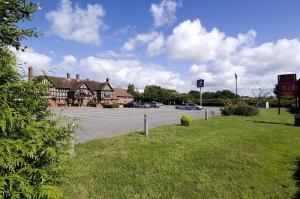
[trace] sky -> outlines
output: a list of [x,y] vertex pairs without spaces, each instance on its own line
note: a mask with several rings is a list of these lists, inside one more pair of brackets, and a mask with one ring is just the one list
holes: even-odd
[[299,23],[300,15],[300,2],[296,0],[253,0],[249,1],[231,0],[222,1],[218,0],[125,0],[39,0],[40,9],[36,12],[32,21],[20,24],[21,27],[36,27],[42,35],[37,38],[31,38],[23,41],[28,48],[25,52],[17,52],[18,61],[26,71],[29,66],[33,67],[35,76],[45,72],[49,75],[62,76],[80,74],[81,79],[90,79],[102,82],[108,77],[113,86],[126,88],[132,82],[140,91],[147,85],[158,85],[183,92],[196,89],[196,79],[205,79],[205,86],[204,91],[213,91],[226,89],[234,91],[235,87],[234,73],[238,74],[238,92],[243,95],[251,95],[251,90],[259,88],[268,89],[274,88],[278,74],[297,73],[299,78],[300,64],[300,27]]

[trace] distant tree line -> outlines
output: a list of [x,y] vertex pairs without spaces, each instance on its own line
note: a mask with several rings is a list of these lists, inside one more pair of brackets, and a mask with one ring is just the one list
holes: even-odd
[[[171,104],[194,103],[199,103],[200,93],[199,91],[193,90],[192,90],[187,93],[179,93],[178,91],[161,87],[162,86],[152,85],[147,85],[144,90],[144,92],[139,92],[136,88],[134,84],[129,84],[128,87],[127,92],[133,95],[136,102],[137,101],[146,102],[155,101],[160,102],[166,104]],[[212,100],[219,101],[222,99],[235,99],[236,95],[232,92],[228,90],[221,90],[223,91],[209,92],[203,92],[202,95],[203,101],[208,100]],[[240,96],[237,97],[240,98]]]

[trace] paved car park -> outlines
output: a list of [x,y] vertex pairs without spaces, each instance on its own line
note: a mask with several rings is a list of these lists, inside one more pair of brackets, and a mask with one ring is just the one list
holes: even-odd
[[[194,119],[199,119],[204,118],[205,114],[205,110],[179,110],[172,106],[163,106],[159,108],[141,109],[143,108],[123,108],[107,109],[103,108],[81,107],[55,108],[53,110],[54,113],[60,113],[61,115],[69,117],[75,119],[75,123],[79,125],[79,127],[76,132],[76,142],[83,142],[99,138],[107,137],[124,134],[131,132],[138,131],[142,131],[144,123],[144,114],[146,114],[148,119],[149,127],[150,128],[168,124],[175,124],[180,122],[180,117],[184,114],[188,114]],[[213,108],[211,107],[206,109],[208,109],[208,113],[211,117],[212,114],[219,114],[219,108]]]

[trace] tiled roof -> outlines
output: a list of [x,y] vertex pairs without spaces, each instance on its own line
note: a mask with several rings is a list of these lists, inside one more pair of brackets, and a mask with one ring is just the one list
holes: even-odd
[[126,89],[118,88],[113,88],[113,93],[114,97],[127,97],[132,98],[134,97],[125,90]]
[[40,76],[38,77],[43,77],[48,79],[52,84],[53,82],[54,87],[60,89],[69,89],[72,91],[76,91],[82,84],[86,84],[86,85],[91,91],[95,91],[102,90],[107,84],[113,90],[109,83],[106,82],[102,83],[95,81],[89,80],[85,80],[69,79],[65,77],[46,76]]

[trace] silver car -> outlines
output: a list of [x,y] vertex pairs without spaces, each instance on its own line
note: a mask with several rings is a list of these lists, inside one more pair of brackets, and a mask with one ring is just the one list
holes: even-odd
[[196,104],[188,103],[180,106],[176,106],[177,109],[188,110],[202,110],[203,108],[203,107]]

